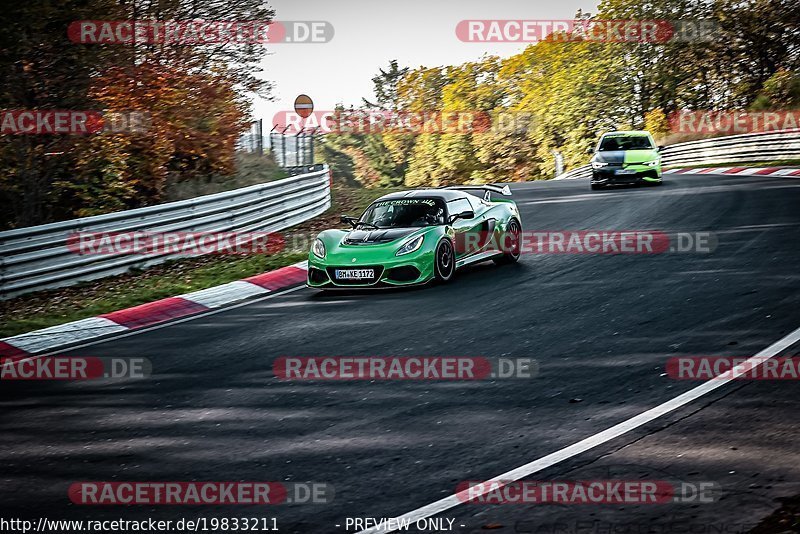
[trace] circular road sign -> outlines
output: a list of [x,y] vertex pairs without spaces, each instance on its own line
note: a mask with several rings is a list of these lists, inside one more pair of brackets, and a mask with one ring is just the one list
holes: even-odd
[[297,114],[304,119],[308,117],[313,113],[314,105],[312,99],[308,96],[304,94],[300,94],[295,100],[294,104],[294,108]]

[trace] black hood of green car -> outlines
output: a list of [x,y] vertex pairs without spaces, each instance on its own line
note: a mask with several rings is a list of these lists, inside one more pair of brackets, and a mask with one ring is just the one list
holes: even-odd
[[624,163],[625,157],[625,150],[616,150],[614,151],[600,151],[596,153],[596,160],[600,162],[605,162],[611,164],[620,164]]
[[347,245],[383,244],[400,239],[413,233],[419,230],[419,228],[388,228],[374,229],[370,228],[354,229],[347,233],[342,242]]

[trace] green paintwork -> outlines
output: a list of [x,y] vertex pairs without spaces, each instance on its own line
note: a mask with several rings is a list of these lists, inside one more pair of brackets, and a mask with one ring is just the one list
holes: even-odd
[[[343,240],[350,230],[331,229],[321,232],[317,237],[324,243],[326,252],[324,259],[317,257],[312,250],[309,254],[309,273],[308,286],[323,289],[383,286],[403,286],[423,284],[434,279],[434,254],[440,240],[446,238],[456,243],[468,232],[479,232],[490,219],[495,221],[493,236],[498,241],[505,232],[510,221],[515,218],[521,226],[521,219],[516,205],[513,200],[487,201],[473,197],[478,207],[473,219],[458,219],[449,224],[434,225],[422,227],[410,234],[390,242],[371,244],[344,244]],[[314,268],[326,271],[328,267],[345,268],[358,268],[367,266],[381,266],[385,269],[380,279],[373,283],[336,283],[330,276],[325,283],[316,283],[311,280],[311,273]],[[468,253],[456,249],[456,268],[475,262],[498,257],[499,253],[486,251],[484,247]],[[403,266],[413,266],[420,272],[415,280],[398,281],[387,277],[389,269]],[[424,236],[422,246],[413,252],[398,256],[397,252],[402,246],[420,235]],[[382,201],[383,196],[374,202]]]
[[[624,157],[624,167],[627,169],[632,169],[639,173],[656,170],[658,178],[644,176],[643,179],[647,181],[656,182],[661,179],[662,172],[661,155],[657,150],[626,150]],[[655,161],[659,162],[655,166],[645,165],[645,163]]]
[[[630,149],[624,151],[623,168],[635,171],[637,175],[642,174],[641,179],[647,182],[657,183],[661,182],[662,176],[662,162],[661,153],[656,149]],[[610,137],[620,138],[645,136],[648,137],[652,145],[656,146],[655,140],[649,132],[645,131],[617,131],[605,134],[598,145],[598,148],[604,139]],[[644,173],[655,171],[656,177],[644,175]],[[658,162],[654,165],[646,165],[646,163],[655,161]]]

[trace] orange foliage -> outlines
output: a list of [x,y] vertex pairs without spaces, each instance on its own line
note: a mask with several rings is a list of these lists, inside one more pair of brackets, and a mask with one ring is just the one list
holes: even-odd
[[227,175],[234,171],[234,150],[239,134],[247,125],[248,105],[235,90],[233,81],[221,75],[191,74],[173,67],[152,63],[145,63],[132,67],[111,67],[93,81],[88,95],[104,112],[145,113],[148,119],[142,126],[144,131],[119,133],[104,132],[86,137],[77,144],[77,175],[69,183],[61,181],[58,185],[80,199],[92,201],[77,204],[92,207],[76,215],[85,215],[155,203],[159,201],[168,175],[174,173],[182,180],[215,174]]

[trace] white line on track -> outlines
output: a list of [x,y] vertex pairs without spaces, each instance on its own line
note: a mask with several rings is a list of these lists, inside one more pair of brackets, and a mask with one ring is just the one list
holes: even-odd
[[[800,327],[761,351],[727,373],[725,378],[718,377],[710,380],[666,402],[583,440],[483,482],[483,490],[475,490],[469,495],[479,496],[507,483],[519,480],[594,448],[631,431],[687,404],[721,387],[749,370],[757,367],[800,340]],[[415,522],[441,513],[463,503],[458,494],[454,494],[385,522],[384,525],[396,525],[403,521]],[[373,527],[355,534],[369,534],[393,532],[397,530]],[[490,480],[498,483],[490,487]],[[462,498],[467,496],[466,489]]]

